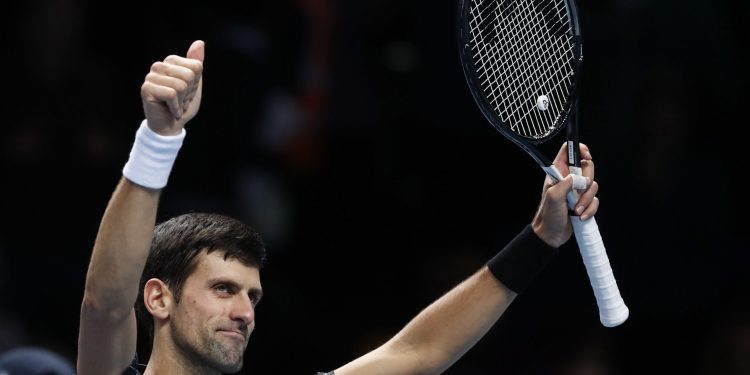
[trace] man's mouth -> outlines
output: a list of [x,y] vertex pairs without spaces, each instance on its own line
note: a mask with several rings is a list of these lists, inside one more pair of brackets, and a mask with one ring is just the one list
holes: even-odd
[[243,330],[239,329],[220,329],[219,332],[226,336],[239,340],[246,341],[247,337],[246,333]]

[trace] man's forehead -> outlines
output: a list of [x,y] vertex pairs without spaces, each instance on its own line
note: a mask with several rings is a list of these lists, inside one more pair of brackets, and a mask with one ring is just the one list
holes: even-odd
[[220,248],[210,250],[204,249],[199,252],[196,257],[196,261],[206,260],[213,261],[236,262],[243,264],[245,267],[258,269],[259,267],[256,265],[248,264],[236,256],[232,256],[226,251]]
[[248,265],[235,258],[227,257],[224,251],[217,250],[209,253],[206,251],[201,252],[196,258],[196,267],[193,275],[203,278],[210,278],[225,277],[259,279],[259,267]]

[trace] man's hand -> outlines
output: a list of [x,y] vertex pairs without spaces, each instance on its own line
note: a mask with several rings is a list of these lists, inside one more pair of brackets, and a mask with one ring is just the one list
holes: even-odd
[[150,129],[161,135],[175,135],[181,133],[185,124],[197,114],[201,102],[203,64],[205,52],[205,45],[203,41],[197,39],[190,47],[185,57],[170,55],[160,62],[154,62],[141,88],[141,93],[145,115]]
[[[531,225],[535,233],[550,246],[559,247],[570,239],[572,232],[572,225],[569,218],[566,196],[573,186],[573,176],[569,175],[569,171],[567,163],[567,145],[563,144],[553,163],[565,178],[555,184],[551,177],[547,176],[545,180],[540,204]],[[574,209],[583,221],[594,216],[599,206],[599,201],[596,196],[598,185],[594,178],[594,164],[588,147],[580,143],[582,175],[586,178],[586,190],[577,190],[580,195]]]

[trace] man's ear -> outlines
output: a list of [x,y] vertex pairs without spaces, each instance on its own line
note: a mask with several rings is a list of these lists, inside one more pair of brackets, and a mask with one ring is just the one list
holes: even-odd
[[162,281],[156,278],[152,278],[145,283],[144,290],[144,305],[155,319],[166,319],[170,316],[171,307],[173,303],[173,296],[168,286]]

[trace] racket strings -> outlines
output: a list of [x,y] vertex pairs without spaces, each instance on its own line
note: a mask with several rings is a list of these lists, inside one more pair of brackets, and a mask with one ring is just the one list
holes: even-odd
[[[542,112],[534,111],[533,100],[526,101],[530,104],[526,106],[509,104],[510,98],[534,98],[534,89],[549,85],[549,78],[543,82],[539,81],[545,77],[551,77],[543,72],[544,65],[555,66],[544,61],[544,57],[537,54],[525,59],[521,56],[511,56],[511,62],[513,58],[521,58],[525,65],[521,66],[522,70],[506,71],[506,74],[511,73],[510,77],[503,78],[510,81],[507,88],[516,90],[509,93],[506,89],[505,96],[506,100],[502,103],[495,103],[499,109],[499,104],[506,107],[505,117],[509,119],[514,131],[526,134],[542,134],[546,131],[546,127],[553,123],[554,119],[560,110],[553,105],[553,109]],[[526,121],[526,115],[533,114],[535,118],[530,121]],[[553,99],[552,103],[560,103]],[[516,39],[524,40],[522,36]],[[509,64],[508,60],[502,63]],[[550,92],[546,88],[544,92]],[[549,99],[544,99],[549,103]]]
[[[517,44],[521,41],[524,45],[521,47],[529,49],[528,43],[533,39],[533,36],[529,35],[528,36],[530,28],[519,25],[518,20],[521,18],[515,17],[509,20],[513,23],[503,25],[502,23],[496,24],[502,27],[500,32],[508,35],[512,35],[514,37],[510,41],[513,43]],[[542,68],[540,64],[533,64],[536,66],[525,66],[526,70],[533,69],[531,74],[518,75],[515,77],[500,77],[498,78],[511,79],[513,83],[509,87],[516,87],[520,89],[522,85],[526,87],[527,91],[529,86],[534,86],[539,86],[539,82],[534,82],[530,85],[528,81],[532,76],[541,77],[539,70]],[[510,19],[506,16],[510,13],[507,11],[507,6],[505,10],[500,9],[500,6],[496,6],[494,12],[495,10],[495,19]],[[521,123],[522,118],[518,118],[518,111],[511,113],[510,112],[509,117],[513,117],[516,123]],[[535,17],[534,21],[534,25],[537,29],[541,29],[540,21],[542,21],[539,17]],[[525,4],[525,8],[520,9],[527,15],[527,19],[532,19],[528,17],[529,13],[529,8],[528,4],[529,3]],[[532,56],[533,60],[526,59],[522,60],[526,62],[530,61],[539,60],[539,56]],[[511,33],[519,29],[525,31],[523,34]],[[533,130],[539,132],[544,130],[538,127]],[[500,12],[507,17],[500,18]],[[507,49],[508,48],[507,44],[500,47]],[[531,15],[534,16],[539,16],[540,12],[536,12],[538,13]],[[509,95],[520,95],[516,92],[514,92]],[[513,58],[519,59],[519,56],[510,56]],[[543,9],[542,8],[541,13],[549,10]],[[507,63],[507,59],[506,59],[500,63]],[[549,43],[548,42],[546,47],[550,48]],[[535,112],[527,111],[526,114]],[[500,44],[496,44],[492,47],[496,47]],[[496,54],[498,51],[491,51]],[[518,80],[523,80],[523,82],[518,82]],[[547,118],[547,123],[551,120]],[[535,51],[539,51],[539,49],[535,49]],[[507,38],[506,37],[505,41],[509,40]],[[528,132],[530,130],[524,129]],[[506,103],[499,103],[502,104],[508,104]],[[497,5],[503,5],[502,3]],[[519,94],[523,96],[523,93]],[[518,9],[517,5],[515,8]]]
[[[536,46],[528,46],[531,42],[533,36],[529,35],[530,28],[525,28],[523,31],[523,35],[519,35],[518,33],[508,33],[513,37],[512,40],[508,39],[500,39],[498,38],[501,43],[496,44],[492,44],[493,47],[497,47],[502,44],[503,49],[509,49],[508,43],[509,41],[518,44],[520,40],[520,42],[525,49],[530,49]],[[517,30],[521,28],[517,23],[518,18],[516,18],[511,21],[516,21],[516,24],[510,25],[510,31],[507,26],[501,30],[502,33],[511,32]],[[482,30],[481,34],[487,35],[486,27]],[[503,61],[508,61],[507,57],[503,55]],[[496,7],[495,13],[498,13],[499,7]],[[494,54],[499,53],[496,51],[492,51]],[[538,69],[539,65],[535,64]],[[506,13],[506,11],[502,11],[502,13]],[[495,26],[500,26],[499,24]],[[497,14],[496,15],[497,20]]]
[[[542,5],[531,0],[509,1],[492,1],[474,0],[470,8],[469,27],[471,44],[478,80],[489,101],[503,122],[509,124],[512,131],[523,136],[538,139],[550,134],[564,119],[566,105],[572,89],[574,71],[572,35],[565,5],[563,1],[548,1]],[[537,109],[537,99],[544,94],[548,99],[549,106],[543,110]]]
[[[518,59],[526,64],[521,72],[527,74],[516,74],[516,77],[499,77],[510,81],[507,87],[511,88],[515,87],[517,91],[508,93],[501,104],[508,106],[511,97],[527,96],[534,93],[530,92],[534,87],[545,86],[549,84],[549,78],[546,83],[538,81],[548,75],[543,74],[544,64],[538,63],[544,56],[539,56],[541,49],[531,49],[537,46],[528,46],[529,42],[535,36],[531,35],[521,35],[515,34],[513,42],[518,43],[522,43],[521,47],[534,51],[534,55],[527,59],[523,59],[522,56],[513,56],[503,59],[502,64],[506,65],[515,58]],[[514,120],[515,125],[514,130],[518,131],[518,125],[527,125],[522,131],[527,134],[537,134],[545,132],[547,129],[542,127],[543,122],[549,124],[553,122],[554,118],[551,118],[552,111],[546,111],[541,113],[547,115],[545,119],[539,117],[540,112],[531,110],[528,110],[524,113],[520,113],[524,108],[518,105],[514,111],[505,115]],[[536,115],[536,122],[523,122],[525,116],[532,113]],[[521,29],[517,23],[509,25],[511,31],[515,31]],[[559,52],[560,44],[556,46],[544,46],[550,48],[555,48],[555,52]],[[532,129],[527,128],[529,125],[537,125]],[[520,71],[518,70],[505,73],[515,73]],[[553,103],[559,103],[559,101],[553,101]],[[520,50],[515,49],[514,53]],[[533,78],[536,81],[530,82]]]
[[[539,14],[531,14],[527,3],[522,7],[517,7],[525,18],[532,21],[531,27],[526,27],[519,22],[524,18],[517,17],[510,19],[510,23],[505,24],[501,32],[512,36],[510,48],[514,49],[515,55],[504,61],[505,65],[516,60],[525,63],[520,72],[525,74],[516,74],[516,80],[511,82],[507,87],[516,88],[515,92],[507,93],[509,97],[527,96],[534,93],[529,91],[546,83],[540,83],[539,79],[550,75],[543,72],[544,64],[538,62],[545,57],[540,55],[542,49],[533,47],[556,48],[549,45],[549,38],[540,39],[535,35],[529,35],[532,27],[538,30],[543,30]],[[521,131],[527,133],[538,133],[546,131],[540,118],[537,117],[535,122],[527,122],[523,121],[527,113],[540,113],[528,110],[524,113],[519,112],[525,108],[517,105],[515,111],[506,115],[514,121],[515,126],[514,130],[519,132],[518,125],[525,126]],[[522,53],[527,53],[532,50],[532,55],[526,58],[517,54]],[[542,40],[541,45],[530,45],[533,40]],[[551,111],[546,111],[547,116],[546,123],[551,123],[550,118]],[[529,128],[529,125],[537,125],[533,128]],[[520,43],[519,48],[514,47]],[[537,80],[530,83],[531,79]],[[507,106],[507,103],[502,103]]]

